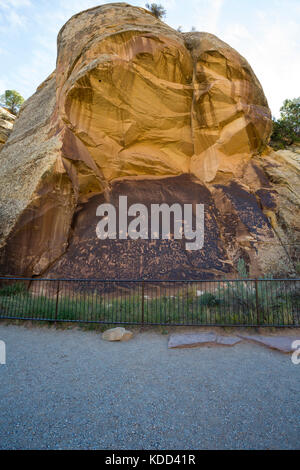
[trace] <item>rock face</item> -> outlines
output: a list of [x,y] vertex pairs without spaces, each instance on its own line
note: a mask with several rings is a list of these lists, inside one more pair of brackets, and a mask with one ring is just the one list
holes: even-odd
[[[245,260],[252,275],[267,273],[293,273],[299,250],[299,161],[296,153],[273,152],[267,146],[271,130],[271,114],[261,86],[247,61],[228,45],[209,33],[179,33],[157,19],[148,11],[122,3],[114,3],[90,9],[71,18],[58,34],[57,68],[22,108],[9,141],[0,154],[0,272],[9,274],[111,278],[162,277],[166,278],[183,277],[198,278],[235,276],[238,258]],[[205,207],[205,242],[202,250],[186,251],[184,240],[99,240],[96,236],[96,208],[100,203],[109,202],[117,206],[119,195],[127,195],[129,204],[142,203],[148,206],[153,203],[203,203]]]
[[12,130],[15,119],[16,119],[15,116],[5,109],[0,106],[0,152],[7,140]]

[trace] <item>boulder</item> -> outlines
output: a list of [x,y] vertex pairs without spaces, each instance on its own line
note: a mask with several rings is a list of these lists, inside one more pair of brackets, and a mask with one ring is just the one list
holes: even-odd
[[[100,277],[130,279],[144,276],[152,279],[234,277],[239,257],[244,259],[252,275],[294,273],[299,254],[299,168],[293,157],[273,152],[267,145],[271,130],[271,114],[261,86],[250,65],[238,52],[212,34],[198,32],[180,33],[156,18],[147,10],[122,3],[114,3],[96,7],[73,16],[58,33],[57,69],[41,84],[34,95],[23,105],[10,137],[0,155],[0,274],[60,277]],[[141,203],[148,207],[153,203],[203,203],[205,207],[205,240],[203,249],[193,252],[186,250],[184,240],[105,240],[96,238],[96,208],[105,201],[117,205],[119,195],[128,195],[128,204]]]
[[118,327],[110,329],[109,329],[105,331],[102,335],[102,339],[109,341],[126,341],[130,340],[133,336],[133,332],[129,331],[122,327]]

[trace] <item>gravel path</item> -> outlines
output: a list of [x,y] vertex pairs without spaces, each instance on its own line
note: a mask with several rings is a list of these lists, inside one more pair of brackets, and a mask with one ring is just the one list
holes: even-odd
[[0,339],[6,341],[7,363],[0,366],[0,449],[256,449],[300,449],[299,406],[300,365],[293,365],[289,356],[252,344],[240,344],[232,348],[204,348],[177,350],[167,350],[167,337],[155,332],[139,334],[127,343],[110,343],[103,341],[98,333],[78,330],[59,330],[43,328],[27,328],[10,325],[0,325]]

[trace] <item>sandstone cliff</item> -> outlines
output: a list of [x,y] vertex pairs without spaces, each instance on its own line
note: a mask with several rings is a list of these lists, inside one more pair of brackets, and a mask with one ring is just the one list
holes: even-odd
[[[267,145],[271,130],[271,114],[261,86],[247,61],[228,45],[209,33],[179,33],[157,19],[148,11],[122,3],[114,3],[90,9],[71,18],[58,34],[57,68],[22,108],[9,141],[0,153],[0,273],[78,277],[193,277],[234,276],[239,257],[245,260],[252,275],[293,273],[299,250],[299,163],[295,153],[273,152]],[[117,204],[118,195],[127,195],[129,203],[205,203],[205,242],[203,250],[188,252],[180,240],[98,240],[95,234],[97,205],[105,201]]]
[[15,119],[15,116],[5,109],[0,106],[0,152],[7,140],[12,130]]

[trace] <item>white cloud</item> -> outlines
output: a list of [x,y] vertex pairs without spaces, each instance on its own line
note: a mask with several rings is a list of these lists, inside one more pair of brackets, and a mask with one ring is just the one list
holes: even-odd
[[193,0],[192,3],[193,9],[192,7],[193,15],[195,18],[193,21],[195,26],[197,30],[202,31],[209,32],[213,34],[217,34],[219,22],[221,15],[222,10],[225,0]]
[[27,7],[32,5],[31,0],[1,0],[0,9],[2,8],[5,9],[18,8],[23,7]]
[[17,11],[18,9],[31,6],[30,0],[1,0],[0,7],[0,32],[4,34],[5,33],[11,31],[16,31],[25,30],[27,26],[28,21],[27,17],[23,14]]
[[0,79],[0,96],[5,90],[6,88],[7,90],[7,85],[5,81],[6,80]]
[[293,98],[300,95],[299,83],[300,69],[299,50],[300,52],[300,39],[298,23],[292,19],[288,21],[282,21],[282,18],[274,12],[271,15],[261,11],[256,11],[257,22],[255,32],[251,32],[243,25],[239,24],[227,25],[222,35],[222,39],[238,50],[249,62],[260,81],[263,87],[273,114],[278,116],[281,105],[286,98]]
[[[163,6],[167,9],[167,11],[175,8],[176,6],[176,0],[162,0],[161,2]],[[148,3],[146,2],[144,3],[143,1],[142,5],[144,8],[145,3]],[[150,2],[152,1],[148,2],[149,3],[152,3]]]
[[14,88],[19,91],[26,98],[32,95],[41,82],[45,80],[50,73],[55,69],[55,54],[48,52],[48,53],[43,50],[38,49],[31,51],[30,57],[26,63],[22,63],[14,68],[16,69],[12,71],[8,79],[0,80],[0,94],[6,89]]

